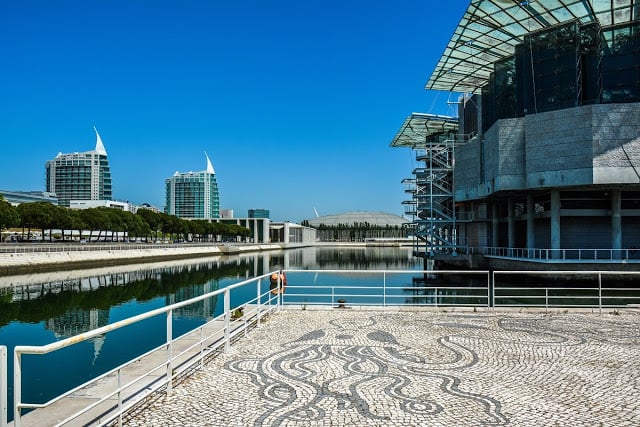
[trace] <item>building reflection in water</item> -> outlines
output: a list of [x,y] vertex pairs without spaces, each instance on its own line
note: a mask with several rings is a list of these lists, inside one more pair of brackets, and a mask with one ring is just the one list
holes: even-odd
[[[412,257],[412,248],[364,248],[344,247],[338,248],[312,247],[285,251],[279,250],[230,256],[161,262],[100,268],[0,277],[0,328],[13,321],[33,323],[44,322],[45,328],[52,331],[57,339],[73,336],[106,325],[109,321],[110,308],[132,301],[144,302],[163,297],[167,305],[179,302],[217,290],[222,279],[234,282],[261,275],[278,269],[414,269],[420,261]],[[217,302],[215,297],[175,310],[174,318],[210,320],[214,316]],[[94,340],[95,356],[99,354],[104,338]]]

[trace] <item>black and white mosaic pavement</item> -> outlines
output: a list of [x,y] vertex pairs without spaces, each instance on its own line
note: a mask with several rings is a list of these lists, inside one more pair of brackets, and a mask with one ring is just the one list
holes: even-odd
[[278,314],[233,347],[231,353],[219,357],[174,389],[173,394],[154,401],[127,421],[127,425],[258,426],[326,426],[330,425],[379,426],[528,426],[557,425],[561,426],[640,425],[640,314],[628,311],[621,315],[501,313],[390,312],[328,309],[300,311],[287,310]]

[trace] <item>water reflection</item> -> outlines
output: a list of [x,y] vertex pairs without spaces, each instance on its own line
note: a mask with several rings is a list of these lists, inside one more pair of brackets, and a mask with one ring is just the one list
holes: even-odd
[[[301,249],[142,264],[0,277],[0,344],[7,346],[11,355],[15,345],[43,345],[103,326],[147,311],[202,295],[248,278],[258,276],[277,269],[397,269],[410,270],[423,268],[421,260],[413,257],[411,248],[318,247]],[[159,316],[132,326],[46,356],[24,356],[23,397],[30,402],[42,402],[163,343],[166,321]],[[221,312],[222,299],[213,297],[174,311],[173,329],[175,337],[197,327]],[[11,401],[13,368],[9,363],[9,398]]]
[[[219,289],[221,279],[242,279],[257,276],[276,269],[413,269],[422,267],[421,261],[412,256],[411,248],[370,248],[356,247],[334,248],[319,247],[248,254],[237,256],[175,261],[101,268],[0,277],[0,328],[12,322],[31,323],[45,322],[45,327],[53,332],[56,339],[66,338],[104,325],[109,322],[111,309],[130,301],[143,302],[162,297],[166,305],[185,300]],[[215,314],[216,301],[205,300],[200,306],[194,305],[176,311],[175,317],[209,319]]]

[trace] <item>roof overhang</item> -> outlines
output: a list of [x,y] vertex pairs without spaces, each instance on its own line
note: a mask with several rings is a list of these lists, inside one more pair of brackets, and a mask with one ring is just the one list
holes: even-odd
[[446,135],[453,131],[454,133],[458,128],[458,119],[454,117],[421,113],[413,113],[406,118],[402,126],[395,136],[391,143],[391,147],[405,147],[414,148],[424,146],[427,140],[432,136],[441,134]]
[[640,18],[640,0],[546,0],[542,1],[496,0],[472,0],[457,27],[443,54],[425,87],[426,89],[465,93],[475,93],[487,83],[495,62],[513,55],[517,44],[521,43],[526,34],[566,22],[578,20],[583,24],[597,22],[603,27],[628,22]]

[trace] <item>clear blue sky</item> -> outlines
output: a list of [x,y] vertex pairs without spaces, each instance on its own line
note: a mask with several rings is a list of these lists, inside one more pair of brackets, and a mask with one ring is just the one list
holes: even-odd
[[449,93],[428,91],[423,88],[469,2],[465,0],[435,1],[332,1],[221,1],[62,0],[58,1],[6,0],[0,2],[0,139],[1,145],[0,190],[45,190],[45,162],[60,152],[88,151],[95,147],[94,124],[100,133],[109,156],[115,199],[164,206],[164,180],[175,172],[206,170],[205,150],[216,169],[222,209],[233,209],[236,217],[246,216],[249,208],[270,209],[272,219],[296,221],[314,217],[314,206],[321,215],[352,211],[381,211],[402,215],[402,201],[407,198],[400,181],[410,175],[415,163],[410,150],[388,146],[407,115],[413,112],[456,115],[448,104]]

